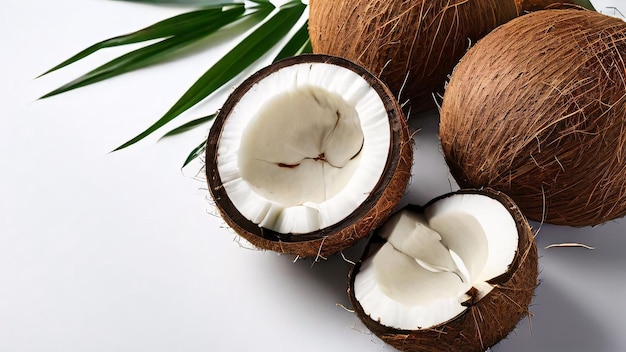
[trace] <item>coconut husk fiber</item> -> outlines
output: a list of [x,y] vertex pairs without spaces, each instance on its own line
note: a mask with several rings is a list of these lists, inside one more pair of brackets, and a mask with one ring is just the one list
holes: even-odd
[[407,99],[413,113],[436,107],[433,93],[441,93],[448,74],[471,44],[491,31],[497,26],[518,16],[519,11],[514,0],[443,0],[341,1],[309,0],[309,31],[313,52],[344,57],[365,67],[386,83],[403,104]]
[[498,28],[474,46],[455,69],[446,90],[441,111],[440,136],[445,157],[456,180],[464,187],[490,187],[508,193],[529,219],[557,224],[577,226],[595,225],[626,215],[626,22],[592,11],[576,9],[533,11]]

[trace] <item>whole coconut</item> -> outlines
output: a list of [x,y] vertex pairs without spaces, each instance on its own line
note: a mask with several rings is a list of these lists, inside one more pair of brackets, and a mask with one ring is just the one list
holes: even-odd
[[449,73],[471,44],[501,24],[513,19],[520,13],[515,0],[405,0],[383,1],[341,1],[309,0],[309,31],[313,52],[344,57],[365,67],[381,78],[401,101],[408,99],[413,112],[435,107],[433,92],[443,92],[443,85]]
[[598,224],[626,215],[626,21],[587,10],[564,9],[539,11],[520,17],[498,28],[475,45],[456,67],[445,92],[441,113],[440,136],[444,153],[453,175],[461,186],[481,187],[488,186],[507,193],[530,219],[563,225],[582,226]]

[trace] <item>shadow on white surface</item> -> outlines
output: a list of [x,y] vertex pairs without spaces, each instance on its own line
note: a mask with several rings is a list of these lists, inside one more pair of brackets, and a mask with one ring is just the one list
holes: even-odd
[[563,291],[560,287],[547,280],[542,282],[535,292],[535,297],[530,309],[533,315],[530,319],[525,319],[519,323],[515,331],[499,344],[492,348],[492,352],[563,351],[580,351],[613,352],[617,350],[610,346],[609,334],[600,325],[571,298],[571,294]]

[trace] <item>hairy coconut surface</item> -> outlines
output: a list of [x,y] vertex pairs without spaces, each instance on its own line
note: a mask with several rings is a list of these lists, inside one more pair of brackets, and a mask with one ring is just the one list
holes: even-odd
[[586,10],[541,10],[523,16],[500,27],[475,45],[457,66],[447,87],[441,111],[440,136],[446,160],[459,184],[466,187],[491,187],[507,193],[530,219],[558,224],[582,226],[599,224],[626,214],[626,64],[626,23],[622,20]]
[[[394,209],[404,194],[410,175],[412,163],[413,145],[404,116],[399,105],[387,87],[378,79],[362,67],[342,58],[319,55],[301,55],[275,63],[255,73],[234,90],[220,111],[212,127],[207,140],[206,169],[209,190],[223,219],[237,233],[258,248],[305,257],[323,257],[339,251],[353,244],[383,222]],[[263,183],[276,183],[266,193],[281,192],[281,189],[313,187],[307,182],[286,184],[293,181],[277,174],[295,170],[300,166],[277,163],[275,171],[247,170],[251,177],[243,175],[241,166],[236,166],[248,141],[232,141],[242,127],[238,125],[240,121],[248,121],[247,113],[254,115],[256,110],[263,110],[265,97],[278,94],[272,90],[284,90],[283,95],[292,93],[292,85],[299,96],[298,87],[310,87],[311,83],[321,86],[309,92],[316,92],[324,87],[337,90],[338,86],[347,87],[345,92],[337,92],[349,97],[347,101],[362,100],[361,94],[375,94],[377,114],[382,113],[383,121],[368,129],[380,132],[381,125],[389,139],[380,151],[373,152],[383,156],[381,170],[372,170],[368,163],[362,162],[362,173],[380,172],[372,188],[358,194],[342,195],[351,199],[364,199],[356,207],[336,209],[348,215],[328,225],[305,232],[286,232],[266,225],[267,220],[274,221],[291,210],[293,204],[281,205],[279,200],[267,199],[248,184],[255,182],[256,172],[264,172]],[[317,117],[308,115],[305,106],[288,107],[289,111],[275,111],[297,122],[288,124],[286,119],[273,126],[264,126],[271,120],[252,120],[261,123],[261,129],[254,129],[254,148],[264,148],[273,157],[301,147],[290,135],[305,136],[316,133],[306,121],[298,122],[301,115],[310,120]],[[325,200],[318,204],[311,200],[295,207],[297,211],[302,207],[313,213],[323,207]],[[300,216],[302,212],[294,212],[293,216],[284,215],[293,223],[309,220]],[[245,211],[252,207],[254,211],[259,210],[265,220],[259,220]],[[312,218],[324,220],[337,214],[324,214],[320,212]],[[276,83],[261,86],[260,82],[274,76]],[[247,194],[251,194],[253,200],[261,199],[261,205],[249,204]],[[343,77],[360,82],[355,86],[350,82],[339,81]],[[369,139],[364,142],[363,149],[373,150]],[[244,198],[234,201],[236,193],[244,193]],[[250,91],[256,98],[243,101]],[[236,183],[242,186],[243,192],[232,187]],[[321,157],[314,162],[327,162],[326,157]],[[321,103],[323,97],[314,97],[314,102]],[[326,182],[335,182],[331,175]],[[299,97],[293,104],[301,104]],[[231,126],[231,130],[226,131],[224,126]],[[370,133],[372,139],[381,139]],[[235,115],[240,116],[232,123]],[[241,138],[248,138],[244,132]],[[293,178],[301,177],[294,173]],[[249,126],[255,122],[246,122]]]
[[514,0],[447,0],[341,1],[310,0],[309,29],[313,52],[341,56],[360,64],[379,76],[403,103],[407,98],[413,111],[420,111],[435,107],[433,92],[442,92],[446,77],[471,44],[501,24],[517,16],[518,9]]
[[517,228],[517,250],[506,272],[488,281],[493,288],[483,297],[474,296],[478,292],[472,289],[467,293],[472,297],[464,304],[468,309],[444,323],[429,327],[415,330],[397,329],[382,324],[380,320],[367,314],[355,294],[355,280],[361,269],[364,260],[371,256],[381,246],[376,243],[370,243],[362,260],[352,269],[348,294],[352,304],[359,317],[369,329],[385,342],[402,351],[440,352],[447,351],[483,351],[499,342],[513,330],[521,319],[529,314],[529,308],[535,289],[538,284],[538,255],[532,231],[525,217],[511,199],[503,193],[488,189],[478,190],[465,189],[441,197],[432,201],[421,210],[424,211],[441,199],[465,194],[486,196],[499,201],[510,214]]

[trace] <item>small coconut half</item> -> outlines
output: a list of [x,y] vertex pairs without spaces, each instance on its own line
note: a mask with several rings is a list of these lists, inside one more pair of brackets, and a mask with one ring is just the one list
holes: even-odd
[[358,65],[340,58],[322,55],[302,55],[275,63],[254,74],[234,90],[217,116],[208,136],[206,159],[209,190],[222,217],[237,233],[259,248],[294,254],[301,257],[324,256],[345,248],[366,235],[388,217],[400,200],[408,183],[412,161],[412,143],[402,111],[391,93],[379,79]]
[[528,223],[515,204],[504,193],[486,190],[464,190],[448,194],[432,201],[424,207],[408,206],[397,212],[375,232],[361,260],[354,268],[351,274],[349,292],[350,299],[358,315],[367,327],[384,341],[402,351],[483,351],[508,335],[528,312],[538,276],[538,259],[536,246]]

